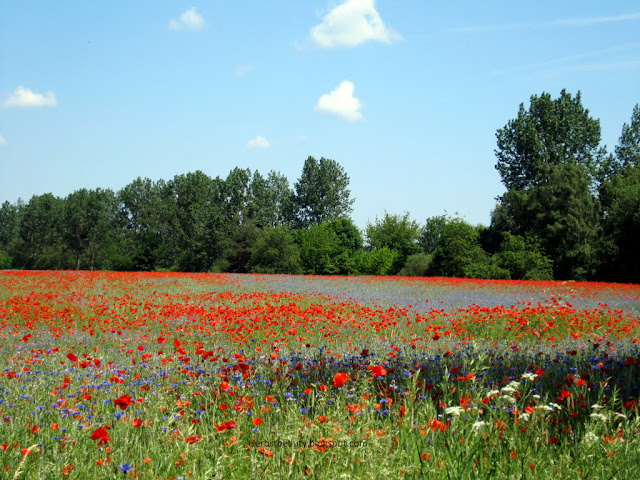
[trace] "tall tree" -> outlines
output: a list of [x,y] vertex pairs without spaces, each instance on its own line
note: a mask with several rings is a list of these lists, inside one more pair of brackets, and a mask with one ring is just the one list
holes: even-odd
[[227,218],[231,226],[238,226],[247,220],[250,197],[250,185],[252,178],[251,169],[241,169],[236,166],[229,174],[224,182],[224,196]]
[[178,175],[168,182],[166,188],[166,207],[170,210],[169,223],[171,227],[171,235],[168,245],[170,256],[175,260],[173,267],[183,271],[208,271],[213,265],[216,260],[222,256],[225,246],[225,240],[229,232],[229,221],[225,214],[225,190],[224,181],[218,177],[212,179],[201,171],[198,171],[184,175]]
[[130,256],[134,269],[146,271],[152,270],[159,266],[162,261],[161,254],[163,245],[169,232],[165,225],[167,221],[163,195],[165,185],[163,181],[154,182],[147,178],[138,177],[118,192],[117,196],[120,212],[124,226],[123,239],[123,245]]
[[606,179],[600,190],[600,196],[603,206],[603,217],[604,234],[600,255],[602,259],[601,272],[606,279],[640,283],[640,251],[637,246],[637,241],[640,236],[640,105],[635,105],[630,124],[625,123],[616,149],[616,171]]
[[293,200],[297,227],[306,228],[315,223],[319,223],[336,218],[349,218],[354,200],[350,198],[349,178],[342,167],[334,160],[322,158],[318,161],[310,155],[304,164],[301,176],[295,184],[295,193]]
[[496,166],[508,191],[502,197],[492,217],[492,231],[498,233],[504,231],[527,238],[538,238],[543,249],[553,260],[554,277],[560,279],[585,279],[595,274],[596,245],[599,233],[598,202],[593,193],[595,181],[605,155],[600,146],[600,121],[590,117],[589,111],[582,106],[579,92],[575,97],[563,90],[556,100],[544,92],[540,97],[533,95],[528,111],[520,104],[518,116],[497,132]]
[[633,110],[630,124],[624,123],[618,144],[615,149],[616,155],[622,167],[631,166],[636,166],[640,165],[640,104],[636,104]]
[[68,259],[65,255],[65,250],[63,242],[63,224],[65,200],[48,193],[46,194],[33,196],[21,211],[19,225],[19,238],[13,245],[9,252],[19,268],[34,269],[69,268]]
[[255,224],[258,228],[273,227],[290,224],[292,217],[292,192],[286,177],[275,171],[270,171],[266,178],[261,175],[258,171],[255,171],[251,180],[247,210],[248,216]]
[[595,273],[596,263],[596,251],[599,234],[599,203],[590,190],[590,178],[584,168],[579,165],[568,164],[543,167],[545,182],[529,190],[508,190],[492,214],[492,226],[497,231],[506,232],[528,238],[538,238],[543,250],[553,261],[553,276],[557,279],[584,279],[592,277]]
[[563,89],[558,99],[552,99],[549,93],[531,96],[529,110],[521,104],[516,118],[508,122],[506,126],[497,131],[496,167],[507,190],[525,190],[539,185],[544,180],[543,165],[551,166],[572,163],[584,166],[589,175],[595,175],[597,161],[601,153],[599,146],[601,133],[599,120],[592,118],[582,105],[580,92],[574,97]]
[[75,258],[75,269],[103,269],[106,258],[107,250],[113,240],[114,224],[117,214],[117,205],[115,194],[110,190],[103,190],[99,188],[95,190],[79,189],[65,198],[64,220],[66,241]]

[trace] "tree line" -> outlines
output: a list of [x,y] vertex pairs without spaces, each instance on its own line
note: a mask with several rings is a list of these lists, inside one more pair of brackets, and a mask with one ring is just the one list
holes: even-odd
[[600,144],[600,124],[581,104],[580,91],[575,97],[563,90],[557,99],[547,93],[531,96],[528,108],[521,104],[516,118],[497,131],[496,166],[506,190],[498,199],[489,226],[472,225],[458,217],[446,215],[430,217],[421,225],[408,214],[384,214],[360,231],[351,220],[352,204],[348,175],[334,159],[307,157],[298,180],[291,186],[286,177],[272,170],[265,177],[259,172],[234,167],[226,178],[212,178],[200,171],[179,175],[168,181],[138,178],[117,192],[107,189],[80,189],[63,198],[51,194],[35,195],[27,202],[3,203],[0,209],[0,268],[289,273],[332,275],[367,275],[448,276],[480,278],[602,280],[640,282],[640,256],[637,245],[640,232],[640,107],[636,104],[629,124],[624,123],[616,151],[608,153]]

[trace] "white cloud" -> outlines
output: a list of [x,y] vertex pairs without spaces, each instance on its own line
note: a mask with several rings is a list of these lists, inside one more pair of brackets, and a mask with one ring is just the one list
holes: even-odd
[[344,118],[351,121],[362,120],[363,117],[360,111],[361,105],[360,101],[353,96],[354,90],[354,84],[349,81],[343,81],[336,89],[327,94],[322,95],[318,100],[317,104],[314,109],[316,111]]
[[262,136],[258,136],[248,142],[247,145],[248,148],[259,148],[266,149],[270,147],[271,146],[270,142],[264,137]]
[[2,135],[0,135],[0,146],[4,146],[8,145],[8,143],[4,136]]
[[54,93],[50,91],[48,91],[43,94],[34,93],[29,89],[19,85],[14,91],[14,92],[7,97],[3,104],[4,107],[39,107],[46,106],[53,107],[57,105],[56,97]]
[[203,16],[197,12],[195,7],[193,7],[181,14],[179,20],[172,19],[169,23],[169,27],[171,30],[178,31],[186,30],[191,31],[195,31],[203,29],[207,25]]
[[375,40],[387,43],[391,43],[401,38],[399,35],[386,28],[375,6],[375,0],[346,0],[341,4],[335,7],[323,18],[323,22],[311,29],[311,35],[314,42],[319,46],[324,48],[347,47],[353,47],[369,40]]

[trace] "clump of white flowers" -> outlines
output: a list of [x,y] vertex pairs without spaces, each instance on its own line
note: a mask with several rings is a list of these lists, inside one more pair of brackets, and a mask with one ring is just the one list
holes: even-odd
[[448,415],[458,416],[462,413],[463,409],[462,407],[458,406],[450,406],[452,407],[447,407],[444,412]]
[[517,391],[520,386],[520,382],[512,381],[506,386],[501,389],[501,393],[503,394],[507,394],[512,393]]
[[598,436],[596,435],[592,432],[587,432],[582,441],[588,445],[591,445],[599,440]]

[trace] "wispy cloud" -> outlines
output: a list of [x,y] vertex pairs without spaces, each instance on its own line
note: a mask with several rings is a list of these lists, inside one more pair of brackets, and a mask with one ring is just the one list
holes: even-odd
[[172,19],[169,23],[169,29],[176,31],[196,31],[205,28],[207,24],[203,16],[197,12],[195,6],[180,15],[179,20]]
[[447,31],[453,33],[488,33],[493,32],[517,30],[528,29],[532,28],[537,25],[529,23],[521,23],[503,24],[487,25],[483,25],[460,27],[456,27],[448,29]]
[[236,67],[236,76],[238,77],[242,77],[256,70],[256,67],[253,65],[240,65]]
[[452,28],[447,31],[453,33],[486,33],[504,31],[529,29],[544,28],[560,28],[565,27],[569,28],[590,27],[608,23],[631,21],[636,21],[640,20],[640,12],[632,12],[632,13],[610,16],[584,17],[562,19],[558,19],[546,22],[535,23],[523,22],[519,22],[507,24],[482,25],[459,27]]
[[640,12],[635,12],[626,14],[611,16],[587,17],[579,18],[561,19],[551,22],[550,25],[556,26],[579,27],[586,27],[606,23],[630,21],[640,20]]
[[255,148],[266,149],[270,147],[271,146],[270,142],[264,137],[262,136],[258,136],[248,141],[247,146],[249,148]]
[[13,93],[8,96],[3,103],[3,106],[8,108],[13,107],[41,107],[45,106],[54,107],[58,104],[54,92],[48,91],[43,94],[38,94],[23,86],[18,86]]
[[[500,75],[511,72],[537,72],[548,76],[563,72],[580,71],[613,70],[620,70],[637,68],[640,63],[640,60],[633,58],[629,58],[627,53],[640,50],[640,43],[629,43],[582,53],[554,58],[546,61],[494,70],[493,75]],[[613,58],[614,54],[617,58]]]
[[391,43],[400,39],[400,35],[392,31],[385,26],[375,6],[375,0],[345,0],[344,2],[336,6],[324,16],[322,23],[311,29],[311,37],[315,45],[324,48],[353,47],[370,40],[379,41],[385,43]]
[[8,143],[6,139],[3,135],[0,135],[0,146],[4,146],[8,145]]
[[360,112],[361,102],[353,96],[354,90],[354,83],[345,80],[335,89],[329,93],[321,96],[318,101],[314,110],[323,113],[343,118],[350,121],[362,120],[364,115]]

